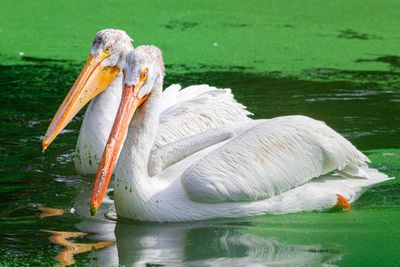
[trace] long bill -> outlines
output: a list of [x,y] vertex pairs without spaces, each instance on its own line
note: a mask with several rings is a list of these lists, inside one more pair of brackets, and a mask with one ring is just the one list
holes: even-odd
[[92,216],[96,215],[97,210],[100,206],[105,195],[121,149],[127,133],[130,122],[137,108],[147,99],[147,95],[142,98],[138,98],[138,93],[144,81],[140,81],[134,86],[125,84],[120,105],[116,117],[100,162],[93,187],[90,205],[90,211]]
[[66,97],[59,108],[50,124],[43,140],[42,141],[42,152],[44,152],[54,139],[66,126],[79,111],[92,99],[106,89],[115,78],[119,72],[119,67],[115,66],[103,66],[101,62],[109,56],[109,52],[105,49],[101,54],[95,57],[90,55],[85,64],[77,79]]

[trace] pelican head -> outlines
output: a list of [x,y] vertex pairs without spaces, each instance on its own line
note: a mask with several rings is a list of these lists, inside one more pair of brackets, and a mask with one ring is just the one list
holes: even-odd
[[[131,51],[126,58],[126,64],[124,68],[124,84],[127,85],[133,86],[136,88],[139,98],[143,98],[145,96],[149,94],[154,87],[157,82],[161,82],[157,79],[163,78],[164,74],[164,68],[162,54],[161,50],[158,47],[150,45],[144,45],[136,48],[135,51]],[[146,76],[145,83],[140,83],[141,79],[143,79],[143,75]]]
[[164,68],[161,50],[154,46],[141,46],[133,50],[127,55],[126,62],[124,69],[124,89],[122,94],[120,106],[117,114],[98,168],[91,197],[91,214],[94,215],[99,207],[106,193],[119,153],[121,149],[131,121],[135,112],[147,99],[157,84],[161,83],[164,75]]
[[95,57],[101,57],[104,52],[109,55],[103,60],[102,65],[105,66],[116,66],[122,69],[124,65],[127,54],[133,49],[132,42],[133,40],[129,37],[125,31],[113,29],[105,29],[98,32],[93,40],[91,49],[89,54]]
[[133,48],[131,42],[132,40],[124,31],[112,29],[106,29],[98,32],[93,41],[89,56],[83,68],[73,86],[59,108],[50,124],[42,143],[42,152],[46,149],[54,139],[66,126],[72,119],[88,102],[106,89],[111,83],[122,69],[125,63],[126,56]]

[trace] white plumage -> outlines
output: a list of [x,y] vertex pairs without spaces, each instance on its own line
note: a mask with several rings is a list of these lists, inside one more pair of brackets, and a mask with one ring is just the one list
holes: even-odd
[[[252,114],[246,110],[246,107],[236,101],[233,96],[230,89],[220,89],[206,85],[200,85],[190,86],[177,92],[176,89],[180,85],[172,85],[165,90],[162,94],[160,121],[158,128],[158,134],[154,143],[154,148],[156,149],[171,142],[177,141],[182,138],[203,132],[210,129],[236,122],[246,121],[251,120],[247,117]],[[173,105],[167,104],[171,102],[171,98],[175,100]],[[174,94],[171,94],[171,88],[174,88]]]
[[[247,115],[251,115],[242,104],[237,103],[229,89],[220,89],[206,85],[197,85],[184,88],[175,83],[164,90],[161,105],[160,125],[153,150],[168,143],[197,133],[233,122],[250,120]],[[123,81],[122,69],[125,64],[126,54],[133,49],[132,40],[123,30],[105,29],[97,33],[92,44],[90,55],[95,58],[107,51],[108,55],[100,64],[105,67],[118,67],[120,71],[115,78],[102,93],[96,96],[90,103],[85,113],[76,147],[75,167],[78,173],[85,174],[92,174],[96,173],[102,155],[121,100]]]
[[[196,134],[206,130],[211,129],[234,122],[247,121],[251,119],[247,117],[252,114],[246,110],[246,107],[236,101],[233,96],[230,89],[220,89],[206,85],[197,85],[184,88],[177,84],[174,84],[165,89],[162,94],[160,121],[157,137],[154,143],[153,151],[164,145],[182,138]],[[75,167],[79,174],[93,174],[97,172],[99,162],[102,155],[116,115],[121,98],[122,90],[122,72],[104,92],[92,100],[84,116],[76,147]]]
[[[248,121],[222,126],[216,129],[204,131],[194,136],[187,136],[163,146],[159,143],[157,152],[152,152],[160,122],[162,76],[149,78],[144,86],[150,94],[145,102],[135,113],[129,127],[129,131],[120,155],[116,169],[115,191],[114,198],[118,216],[145,221],[182,221],[272,213],[282,213],[326,209],[334,206],[337,202],[337,194],[341,194],[352,202],[369,186],[387,180],[387,176],[367,167],[368,159],[349,142],[323,123],[303,116],[280,117],[269,120]],[[149,72],[160,66],[155,65],[154,55],[161,52],[155,47],[139,47],[128,55],[125,84],[135,83],[139,78],[135,76],[144,68],[150,68]],[[146,59],[139,64],[132,65],[138,55]],[[347,178],[333,174],[329,175],[332,170],[344,174]]]
[[307,182],[311,179],[335,170],[344,170],[364,165],[369,160],[349,142],[323,123],[304,116],[289,116],[276,118],[269,120],[257,120],[251,128],[244,131],[224,145],[206,156],[188,168],[182,175],[183,186],[191,199],[204,202],[243,201],[251,201],[274,196]]

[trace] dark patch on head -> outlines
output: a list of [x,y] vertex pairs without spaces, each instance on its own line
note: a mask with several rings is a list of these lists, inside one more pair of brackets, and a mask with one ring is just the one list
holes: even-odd
[[357,32],[353,30],[349,29],[344,29],[346,30],[341,30],[339,35],[337,36],[338,38],[353,39],[366,40],[377,39],[381,39],[383,38],[376,35]]
[[96,35],[92,43],[92,47],[96,47],[100,46],[100,45],[103,41],[103,37],[99,35]]

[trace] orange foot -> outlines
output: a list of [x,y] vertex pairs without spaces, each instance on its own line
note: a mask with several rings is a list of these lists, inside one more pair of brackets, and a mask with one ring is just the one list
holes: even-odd
[[335,210],[345,210],[349,211],[353,209],[352,208],[350,204],[346,198],[340,194],[337,194],[337,200],[338,198],[336,205],[332,208]]

